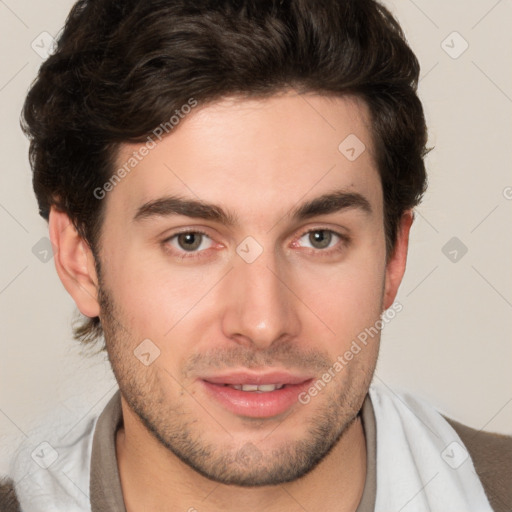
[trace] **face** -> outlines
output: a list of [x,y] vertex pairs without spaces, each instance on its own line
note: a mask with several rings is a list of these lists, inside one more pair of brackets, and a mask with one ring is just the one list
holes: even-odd
[[[194,110],[157,145],[104,197],[106,212],[101,239],[100,314],[112,366],[124,398],[133,414],[169,452],[203,475],[223,483],[250,486],[274,484],[294,480],[310,471],[333,447],[357,415],[369,387],[378,352],[378,335],[348,361],[343,357],[359,334],[380,320],[386,288],[386,263],[382,189],[374,160],[365,104],[353,99],[289,93],[258,100],[228,99]],[[337,147],[352,133],[367,147],[360,155]],[[124,145],[117,158],[120,168],[142,145]]]

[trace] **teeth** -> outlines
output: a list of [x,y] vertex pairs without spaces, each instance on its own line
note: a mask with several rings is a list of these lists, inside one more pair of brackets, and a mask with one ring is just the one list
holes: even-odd
[[267,392],[277,390],[275,389],[280,389],[284,386],[281,385],[267,384],[263,385],[258,386],[258,390],[263,392]]
[[248,384],[241,385],[235,384],[237,385],[228,385],[237,390],[249,392],[269,392],[280,389],[285,385],[279,384],[262,384],[264,385]]

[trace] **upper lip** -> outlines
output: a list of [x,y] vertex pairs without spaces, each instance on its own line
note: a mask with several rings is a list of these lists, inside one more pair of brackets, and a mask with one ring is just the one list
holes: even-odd
[[309,375],[294,374],[284,371],[260,372],[237,371],[224,374],[201,377],[201,379],[207,382],[215,384],[225,384],[234,385],[253,384],[257,385],[270,384],[279,384],[286,385],[300,384],[309,380],[313,377]]

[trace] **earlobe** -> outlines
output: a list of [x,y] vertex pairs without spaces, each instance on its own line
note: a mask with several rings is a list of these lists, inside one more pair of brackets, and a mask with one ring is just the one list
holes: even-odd
[[78,233],[66,213],[59,211],[52,205],[49,218],[49,231],[51,242],[56,249],[54,259],[57,272],[64,287],[72,297],[81,313],[86,316],[91,317],[99,316],[100,307],[97,300],[98,282],[94,264],[94,256],[89,246]]
[[414,219],[414,214],[412,210],[408,210],[402,215],[398,229],[397,238],[393,253],[386,266],[385,288],[384,290],[383,305],[384,309],[388,309],[393,304],[405,271],[407,258],[408,246],[410,230]]

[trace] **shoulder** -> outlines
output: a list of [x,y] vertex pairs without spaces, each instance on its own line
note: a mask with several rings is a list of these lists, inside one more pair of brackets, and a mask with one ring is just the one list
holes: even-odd
[[471,428],[454,420],[444,416],[447,421],[458,434],[471,456],[475,469],[482,483],[490,503],[496,512],[507,512],[512,510],[512,436],[497,434]]
[[[22,511],[35,510],[39,512],[85,512],[91,509],[88,498],[90,458],[93,432],[98,417],[91,414],[78,423],[73,423],[70,419],[65,423],[44,424],[30,432],[15,451],[9,465],[8,475],[9,481],[5,482],[5,495],[13,495],[12,486]],[[0,512],[4,510],[0,505]]]

